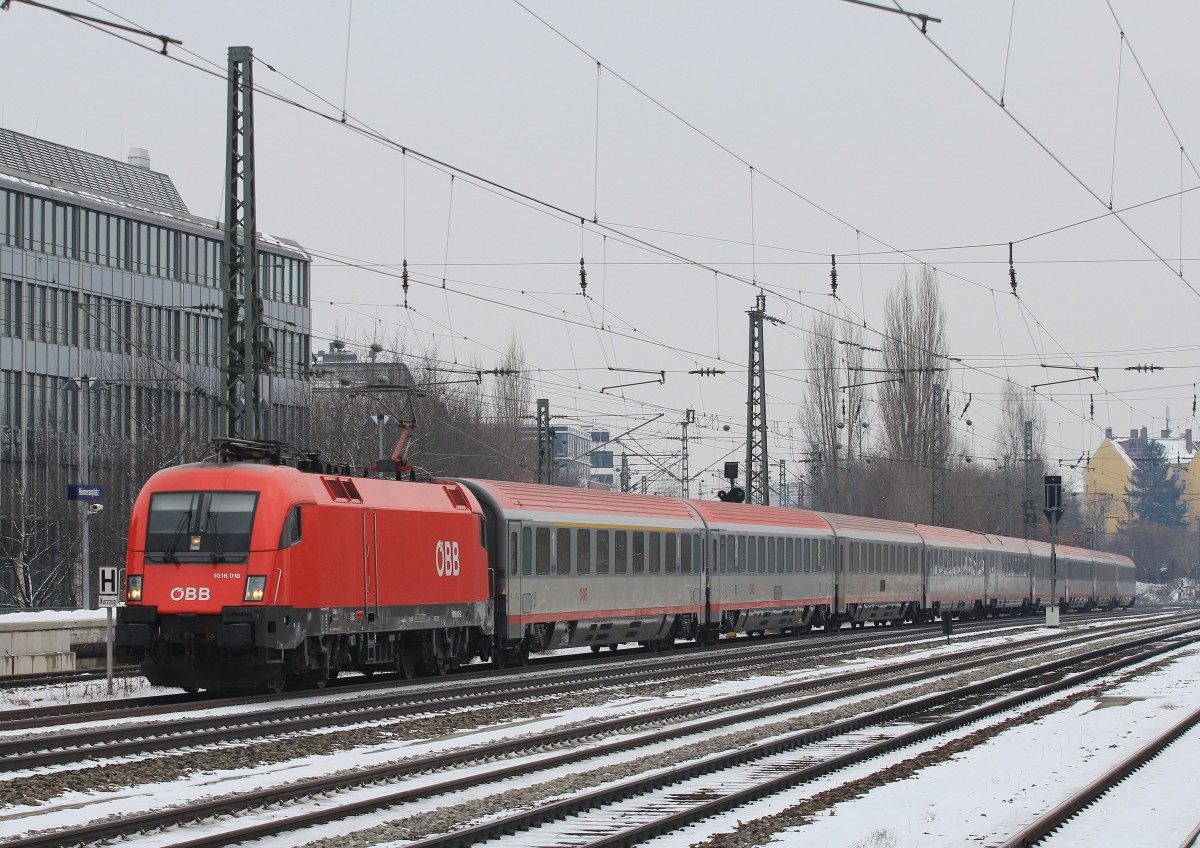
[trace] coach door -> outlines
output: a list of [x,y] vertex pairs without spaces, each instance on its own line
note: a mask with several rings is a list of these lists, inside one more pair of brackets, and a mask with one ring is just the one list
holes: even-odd
[[379,598],[378,540],[375,510],[363,510],[363,583],[364,587],[363,616],[366,622],[371,623],[377,619]]

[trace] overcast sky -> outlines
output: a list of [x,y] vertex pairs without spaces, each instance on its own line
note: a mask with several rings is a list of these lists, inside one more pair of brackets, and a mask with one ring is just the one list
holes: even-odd
[[[998,402],[1006,379],[1026,387],[1084,375],[1043,365],[1100,367],[1100,380],[1042,388],[1051,459],[1071,463],[1100,444],[1104,429],[1159,428],[1193,428],[1200,285],[1197,161],[1200,6],[1192,2],[925,2],[912,9],[939,18],[926,37],[902,16],[833,0],[778,2],[319,2],[60,2],[106,20],[120,16],[184,42],[167,58],[52,13],[14,2],[0,17],[0,45],[7,77],[0,126],[115,158],[144,146],[196,215],[218,218],[223,188],[227,47],[245,44],[255,49],[255,82],[326,116],[260,96],[255,100],[259,228],[294,238],[313,252],[314,350],[336,337],[436,348],[445,362],[494,368],[513,333],[523,342],[538,388],[563,421],[620,432],[663,413],[636,434],[638,449],[653,456],[675,453],[684,408],[697,410],[691,469],[743,457],[747,315],[759,283],[781,324],[765,330],[773,461],[786,458],[793,476],[808,447],[794,421],[805,378],[802,340],[817,309],[866,326],[866,344],[878,347],[885,294],[923,261],[937,268],[948,317],[950,354],[963,362],[946,376],[963,449],[982,460],[993,458]],[[400,145],[500,185],[496,188],[398,151]],[[652,377],[609,368],[666,371],[666,383],[599,390]],[[405,258],[414,276],[405,311],[397,267]],[[1008,287],[1009,241],[1015,243],[1019,303]],[[839,300],[829,296],[829,255],[838,254]],[[394,143],[385,145],[342,126],[365,124]],[[581,252],[588,271],[588,300],[578,296]],[[688,376],[701,367],[727,371],[724,377]],[[1140,363],[1165,367],[1150,374],[1123,370]]]

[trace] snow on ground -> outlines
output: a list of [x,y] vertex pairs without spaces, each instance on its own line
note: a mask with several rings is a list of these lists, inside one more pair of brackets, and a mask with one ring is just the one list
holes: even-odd
[[82,622],[89,622],[102,623],[106,620],[107,609],[97,609],[95,610],[24,610],[0,612],[0,627],[9,625],[35,623]]
[[[942,846],[999,846],[1014,832],[1083,787],[1200,705],[1200,648],[1183,650],[1170,666],[1112,689],[1102,701],[1084,701],[1033,723],[1006,730],[982,747],[953,756],[949,762],[919,771],[913,778],[881,787],[818,816],[811,824],[780,833],[769,845],[773,848],[803,844],[845,848],[926,848]],[[1171,757],[1147,772],[1138,791],[1115,794],[1094,807],[1085,829],[1067,829],[1053,842],[1055,848],[1130,844],[1177,847],[1200,818],[1194,798],[1183,795],[1194,790],[1198,735],[1195,731],[1180,741]],[[734,830],[736,823],[782,810],[834,783],[826,779],[677,834],[648,843],[655,848],[684,848],[709,834]],[[881,760],[843,772],[837,783],[913,755],[912,749],[890,761]],[[1154,795],[1170,785],[1171,795]]]
[[[819,844],[836,848],[901,848],[912,845],[990,845],[990,834],[1008,832],[1099,772],[1108,759],[1117,760],[1163,725],[1179,719],[1180,711],[1168,707],[1200,703],[1200,652],[1191,651],[1179,670],[1155,675],[1154,682],[1133,683],[1116,693],[1146,699],[1100,710],[1086,703],[1031,727],[1006,732],[980,752],[963,754],[952,762],[839,807],[834,816],[823,816],[808,827],[782,835],[775,845]],[[428,740],[404,740],[335,754],[306,757],[257,769],[194,773],[170,783],[102,793],[70,793],[38,807],[14,807],[0,815],[0,838],[13,838],[29,827],[66,824],[91,820],[104,815],[125,815],[193,798],[297,781],[310,777],[548,729],[570,723],[603,720],[612,716],[773,687],[779,684],[832,673],[829,666],[727,681],[721,685],[675,691],[666,696],[617,699],[602,706],[570,708],[515,725],[502,724]],[[833,673],[905,661],[920,656],[949,655],[991,644],[1018,643],[1047,634],[1043,628],[1016,626],[975,636],[955,635],[950,642],[933,633],[910,652],[891,656],[888,647],[864,648],[855,659],[833,666]],[[737,819],[746,820],[784,808],[822,788],[812,785],[653,843],[660,848],[684,848],[714,833],[734,829]],[[104,698],[103,682],[39,688],[44,695],[18,689],[40,706],[57,698],[73,700],[83,685]],[[329,834],[311,830],[270,841],[271,846],[299,845],[321,836],[352,830],[345,822],[328,826]],[[1064,636],[1104,626],[1101,621],[1065,627]],[[397,816],[385,813],[355,821],[353,828]],[[297,693],[297,699],[338,697],[335,692]],[[896,841],[871,843],[873,829]],[[420,808],[445,805],[450,799],[433,799]],[[417,782],[440,782],[446,775],[420,777]],[[880,766],[867,763],[857,768],[866,775]],[[366,790],[370,795],[394,790],[394,786]],[[845,774],[826,779],[833,785],[846,781]],[[129,694],[138,696],[162,691],[147,688]],[[431,688],[446,685],[452,681],[430,681]],[[171,845],[170,834],[163,834],[162,845]],[[189,714],[218,713],[201,709]]]

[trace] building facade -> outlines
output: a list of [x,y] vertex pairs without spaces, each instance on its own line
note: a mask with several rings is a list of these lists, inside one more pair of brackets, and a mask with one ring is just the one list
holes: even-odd
[[1200,492],[1200,466],[1196,462],[1197,447],[1191,428],[1174,435],[1171,430],[1162,430],[1154,437],[1144,428],[1131,430],[1128,437],[1115,436],[1111,428],[1106,428],[1105,439],[1089,459],[1085,474],[1084,526],[1093,532],[1099,547],[1104,537],[1115,533],[1128,516],[1128,489],[1134,468],[1143,457],[1148,443],[1155,442],[1162,446],[1173,476],[1184,484],[1183,498],[1187,508],[1187,520],[1192,526],[1200,521],[1200,504],[1194,496]]
[[[20,570],[72,555],[66,542],[42,539],[13,501],[43,504],[42,511],[56,513],[67,482],[104,483],[117,502],[140,486],[133,456],[150,452],[149,465],[194,458],[218,432],[223,384],[223,234],[218,223],[191,215],[168,176],[150,170],[147,151],[135,149],[126,163],[0,129],[0,477],[0,565],[9,564],[8,576],[0,577],[0,606],[10,600],[13,561],[19,561],[17,580],[33,581]],[[302,441],[307,423],[310,354],[309,257],[298,244],[280,238],[259,241],[259,280],[274,353],[270,373],[262,379],[266,436],[283,441]],[[80,471],[83,436],[91,436],[92,472]],[[97,473],[119,474],[121,480],[94,479]],[[61,513],[73,532],[74,511]],[[59,586],[56,597],[70,595],[69,587]],[[90,416],[82,416],[84,397],[90,405]]]

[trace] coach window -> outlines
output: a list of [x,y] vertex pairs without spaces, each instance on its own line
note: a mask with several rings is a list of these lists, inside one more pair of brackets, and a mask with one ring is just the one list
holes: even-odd
[[609,531],[605,529],[596,530],[596,574],[609,574]]
[[743,536],[737,536],[737,544],[736,557],[731,571],[740,573],[746,569],[746,553],[747,537]]
[[571,574],[572,532],[569,528],[558,528],[556,532],[557,573],[561,575],[567,575]]
[[748,548],[745,563],[745,571],[749,573],[754,573],[757,567],[759,540],[755,535],[748,537]]
[[623,574],[627,573],[628,552],[628,532],[623,530],[614,531],[614,571],[618,574]]
[[684,533],[680,540],[680,569],[681,573],[690,573],[692,561],[692,535]]
[[551,551],[550,529],[547,527],[537,527],[535,532],[536,542],[536,573],[539,575],[546,575],[550,574]]
[[641,531],[634,531],[632,534],[632,573],[637,574],[644,573],[645,567],[645,534]]
[[663,539],[664,571],[669,574],[673,574],[677,572],[677,536],[673,533],[665,533]]
[[577,573],[581,575],[591,574],[591,531],[587,529],[579,529],[577,533],[576,560]]
[[795,572],[795,540],[789,537],[785,543],[785,566],[787,574]]
[[512,577],[517,575],[519,548],[519,535],[514,529],[510,534],[510,545],[508,558],[509,564],[509,572]]
[[722,534],[719,538],[719,548],[716,560],[716,569],[723,574],[728,572],[728,566],[729,546],[727,543],[727,537]]
[[661,543],[660,538],[662,534],[655,532],[649,533],[648,571],[651,573],[659,573],[661,569]]

